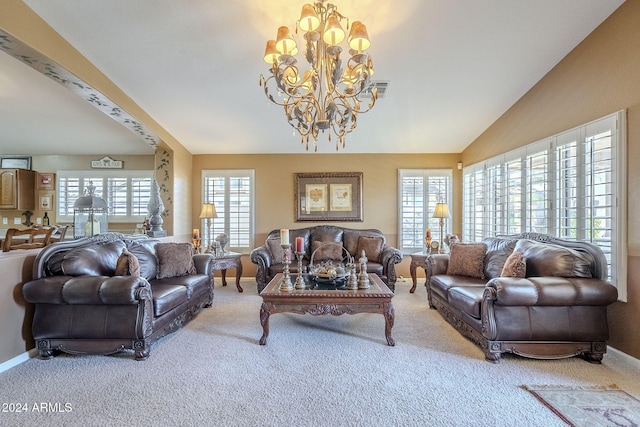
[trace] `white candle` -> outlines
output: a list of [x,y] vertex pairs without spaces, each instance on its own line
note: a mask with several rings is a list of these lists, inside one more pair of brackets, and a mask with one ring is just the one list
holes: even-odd
[[281,245],[289,245],[289,230],[287,229],[281,229],[280,233],[281,241]]

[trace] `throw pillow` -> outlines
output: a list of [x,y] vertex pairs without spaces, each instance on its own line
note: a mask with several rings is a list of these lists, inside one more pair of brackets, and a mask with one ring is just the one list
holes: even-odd
[[484,279],[484,259],[487,248],[486,244],[482,243],[458,243],[451,245],[447,271],[447,275],[458,275]]
[[356,258],[360,257],[363,250],[368,261],[375,262],[379,262],[382,252],[385,238],[381,237],[359,236],[356,254]]
[[281,245],[281,238],[271,238],[266,240],[266,244],[272,258],[272,264],[282,264],[284,256],[284,251]]
[[526,259],[523,253],[519,250],[513,252],[506,260],[501,273],[501,277],[509,277],[522,278],[526,277]]
[[138,277],[140,276],[140,267],[139,262],[137,257],[130,252],[126,250],[124,250],[118,259],[116,264],[115,275],[118,276],[124,276],[126,275]]
[[342,261],[343,257],[342,242],[334,242],[328,243],[317,241],[313,241],[311,246],[313,257],[314,262],[320,261],[333,260],[338,261]]
[[158,243],[155,247],[158,260],[158,272],[157,279],[195,274],[196,270],[193,260],[193,256],[195,251],[192,243]]

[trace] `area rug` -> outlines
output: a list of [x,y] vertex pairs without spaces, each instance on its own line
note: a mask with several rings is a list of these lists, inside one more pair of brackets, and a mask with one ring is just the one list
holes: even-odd
[[527,390],[571,426],[580,427],[585,426],[617,426],[636,427],[640,426],[640,401],[614,385],[598,387],[568,387],[549,385],[545,386],[522,386],[523,389]]

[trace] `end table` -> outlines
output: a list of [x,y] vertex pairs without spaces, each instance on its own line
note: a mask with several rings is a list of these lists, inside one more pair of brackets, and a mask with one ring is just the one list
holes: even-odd
[[236,285],[238,292],[243,292],[243,289],[240,284],[240,279],[242,275],[242,267],[241,258],[242,254],[234,252],[226,252],[223,254],[214,256],[213,261],[213,270],[220,270],[221,272],[222,282],[223,286],[227,286],[226,277],[226,270],[229,268],[236,268]]
[[417,282],[416,271],[418,266],[426,270],[428,257],[431,255],[424,252],[420,252],[418,253],[410,254],[411,258],[410,270],[410,274],[412,279],[412,288],[410,289],[410,293],[414,293],[416,288]]

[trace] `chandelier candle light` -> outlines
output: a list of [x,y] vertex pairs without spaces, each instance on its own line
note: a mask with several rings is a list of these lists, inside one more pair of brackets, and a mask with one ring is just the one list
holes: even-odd
[[[322,0],[303,6],[301,16],[296,25],[296,35],[299,29],[304,32],[305,58],[310,67],[302,73],[294,56],[299,52],[298,45],[288,27],[282,25],[278,30],[276,40],[267,41],[264,59],[271,66],[269,78],[260,75],[260,85],[264,86],[265,94],[270,101],[283,107],[289,124],[300,133],[302,142],[308,151],[310,137],[313,138],[314,151],[317,151],[318,132],[329,130],[328,140],[331,141],[331,131],[337,136],[336,151],[345,146],[345,136],[356,128],[358,114],[368,112],[374,105],[378,97],[377,88],[372,89],[371,78],[374,72],[371,56],[364,52],[370,45],[366,26],[358,20],[349,24],[349,19],[338,12],[337,6]],[[350,32],[347,39],[350,57],[344,66],[340,57],[343,48],[338,45],[347,37],[342,22]],[[276,100],[269,89],[269,85],[274,85],[278,95]]]

